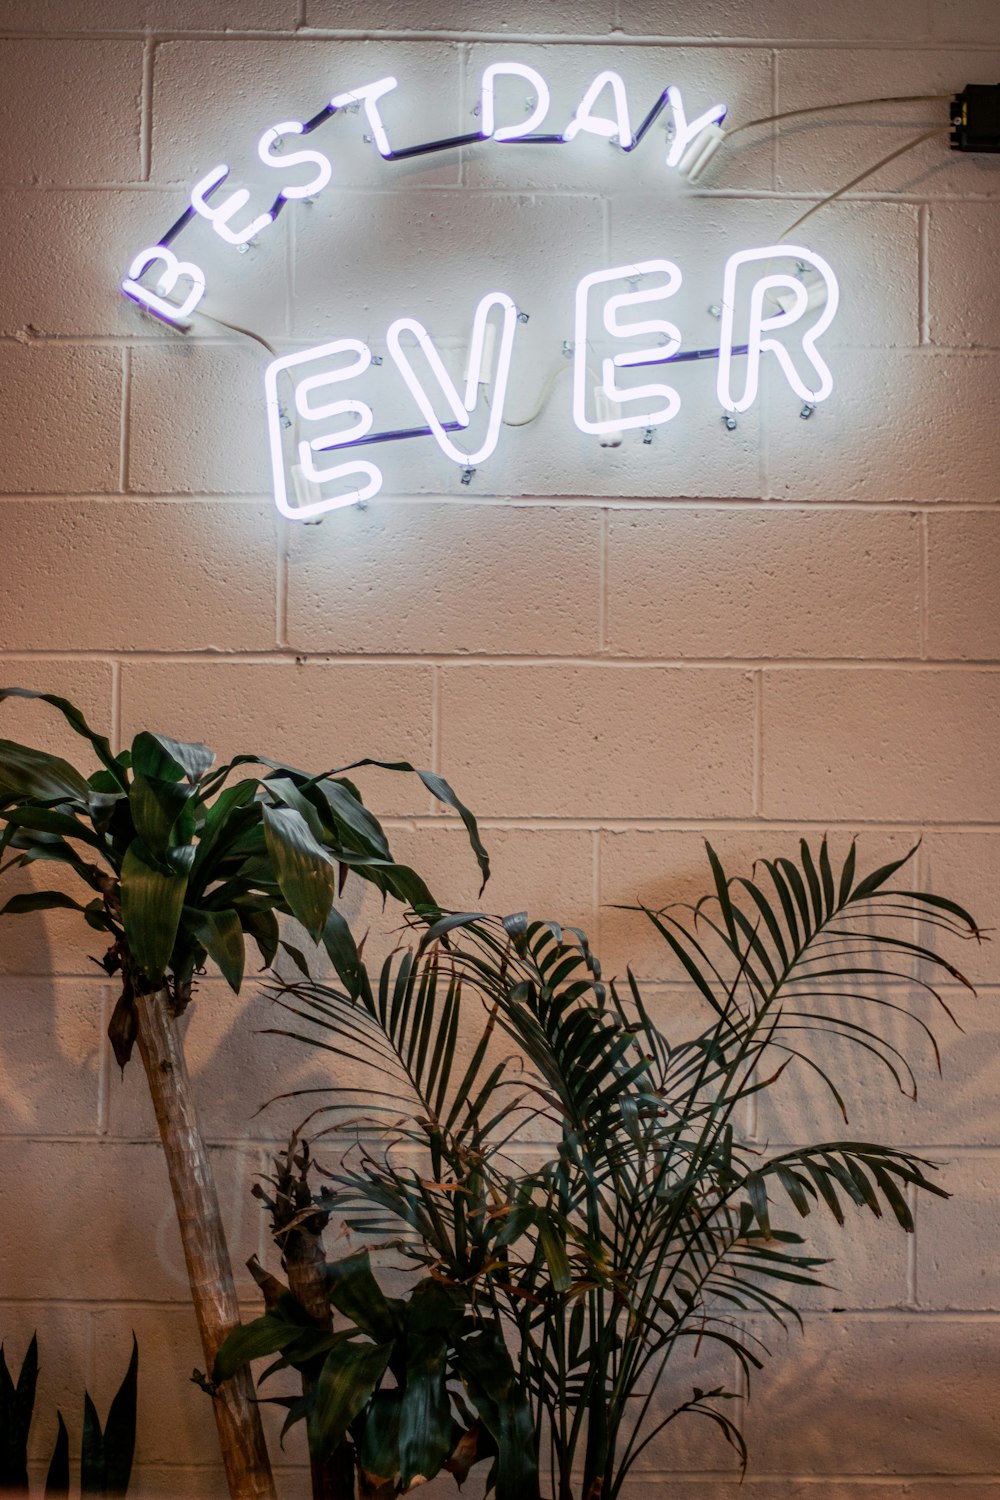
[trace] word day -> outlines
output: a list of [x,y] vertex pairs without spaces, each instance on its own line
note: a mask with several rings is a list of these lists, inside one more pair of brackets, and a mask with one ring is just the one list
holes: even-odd
[[[288,149],[334,116],[348,112],[363,112],[368,136],[380,158],[388,163],[488,142],[504,145],[566,146],[581,137],[600,137],[625,154],[636,149],[662,114],[669,129],[664,164],[694,181],[724,138],[721,125],[728,108],[719,102],[689,120],[680,88],[672,84],[663,89],[640,123],[633,128],[624,80],[613,70],[600,71],[587,86],[570,120],[557,132],[542,130],[552,107],[550,86],[540,72],[526,64],[507,61],[489,64],[481,74],[478,110],[480,125],[475,132],[398,147],[391,143],[381,103],[400,86],[392,75],[334,94],[309,121],[285,120],[268,127],[256,142],[256,159],[292,180],[282,182],[273,200],[253,207],[251,190],[242,186],[220,195],[233,171],[228,163],[217,163],[192,186],[187,208],[157,243],[137,252],[121,285],[124,293],[161,319],[183,326],[206,293],[206,275],[193,260],[180,260],[169,247],[187,224],[200,217],[224,243],[240,251],[258,239],[290,201],[316,199],[335,179],[332,157],[316,148]],[[525,86],[530,90],[526,115],[517,120],[512,88],[517,90],[523,111]]]
[[[832,375],[816,346],[836,314],[840,296],[837,278],[827,261],[802,245],[778,244],[740,251],[728,257],[723,274],[719,348],[683,351],[681,331],[672,320],[647,314],[676,295],[683,283],[682,269],[668,259],[653,259],[593,272],[580,279],[575,291],[572,341],[565,346],[572,360],[572,419],[579,432],[605,439],[633,428],[651,429],[673,421],[681,410],[681,394],[662,380],[632,385],[622,378],[631,370],[717,357],[717,396],[726,414],[744,413],[757,399],[762,357],[769,354],[790,388],[811,407],[827,398],[833,389]],[[381,363],[365,340],[345,336],[272,360],[265,372],[266,411],[275,504],[288,519],[308,520],[336,508],[369,499],[383,488],[383,469],[348,450],[428,435],[467,478],[493,455],[499,444],[520,316],[512,299],[500,290],[485,294],[474,309],[463,387],[460,392],[428,330],[418,319],[404,315],[389,324],[384,344],[425,426],[376,431],[373,407],[357,395],[340,395],[337,390]],[[462,447],[453,434],[468,432],[476,413],[479,437]]]

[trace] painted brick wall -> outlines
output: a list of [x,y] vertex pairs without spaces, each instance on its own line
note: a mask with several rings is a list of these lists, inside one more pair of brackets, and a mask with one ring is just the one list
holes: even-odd
[[[609,904],[700,893],[704,835],[737,860],[785,850],[803,833],[858,831],[870,862],[923,837],[914,876],[996,922],[1000,865],[998,456],[1000,452],[1000,158],[954,158],[938,138],[897,161],[810,223],[810,241],[841,270],[845,311],[828,344],[838,390],[808,425],[779,387],[729,435],[707,395],[696,396],[668,439],[590,450],[570,426],[567,391],[467,489],[423,451],[371,505],[304,528],[279,522],[267,494],[258,347],[224,330],[186,342],[140,317],[114,290],[128,258],[172,221],[194,176],[273,122],[317,107],[331,91],[395,69],[412,93],[408,139],[467,128],[480,67],[500,55],[536,63],[570,101],[602,65],[617,65],[643,99],[674,78],[697,99],[727,98],[733,120],[868,95],[937,94],[1000,76],[997,0],[697,0],[549,0],[548,4],[366,0],[3,0],[0,4],[0,415],[0,678],[71,695],[120,743],[142,726],[320,765],[365,754],[408,757],[444,771],[483,818],[497,866],[491,902],[584,922],[613,970],[631,958],[673,1026],[684,1024],[686,997],[646,933]],[[919,1203],[914,1237],[858,1222],[820,1235],[832,1278],[743,1402],[753,1500],[981,1496],[998,1483],[998,966],[988,947],[967,957],[979,999],[950,994],[965,1031],[942,1030],[943,1081],[924,1057],[919,1102],[864,1095],[872,1077],[855,1063],[848,1081],[859,1130],[940,1158],[954,1201]],[[106,1405],[136,1328],[145,1368],[139,1460],[146,1489],[171,1496],[219,1492],[208,1409],[186,1376],[200,1359],[160,1157],[136,1067],[119,1079],[102,1036],[112,999],[68,918],[5,923],[1,936],[0,1331],[16,1361],[36,1327],[44,1356],[36,1460],[49,1448],[57,1399],[76,1423],[83,1382]],[[700,247],[716,236],[753,244],[937,119],[943,105],[880,106],[740,138],[699,191],[663,187],[650,167],[621,179],[596,152],[434,158],[389,180],[360,142],[338,162],[339,194],[279,221],[274,238],[218,290],[214,310],[290,347],[327,335],[335,292],[357,332],[376,335],[394,307],[457,339],[483,261],[527,267],[541,330],[582,246],[589,268],[641,253],[676,254],[698,284]],[[277,1087],[316,1080],[316,1064],[257,1034],[267,1011],[206,981],[188,1032],[237,1263],[264,1244],[248,1188],[287,1119],[253,1112]],[[410,789],[373,790],[405,850],[455,905],[474,899],[473,869],[458,830]],[[737,1495],[731,1458],[709,1430],[689,1429],[651,1451],[647,1489],[704,1500]],[[804,1076],[752,1128],[773,1143],[839,1127]],[[5,707],[2,732],[76,753],[51,716]],[[305,1494],[301,1448],[288,1447],[282,1492]],[[541,381],[514,393],[528,408]]]

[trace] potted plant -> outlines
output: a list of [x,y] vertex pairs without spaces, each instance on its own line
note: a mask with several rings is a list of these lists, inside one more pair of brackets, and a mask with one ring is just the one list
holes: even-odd
[[[930,1036],[909,1004],[939,974],[968,985],[958,969],[929,945],[928,937],[979,938],[975,920],[954,901],[895,883],[909,856],[860,876],[853,844],[838,870],[824,839],[815,850],[803,840],[798,859],[761,860],[751,877],[731,877],[710,848],[711,895],[691,909],[645,912],[712,1018],[699,1036],[678,1040],[658,1025],[633,975],[606,985],[584,935],[547,922],[452,913],[418,934],[414,950],[392,954],[378,976],[362,968],[355,989],[300,979],[274,988],[275,1001],[295,1017],[293,1035],[351,1058],[351,1081],[371,1098],[364,1108],[332,1078],[327,1105],[304,1126],[338,1148],[316,1192],[302,1191],[311,1159],[298,1148],[300,1214],[338,1215],[360,1238],[363,1248],[327,1268],[327,1293],[336,1316],[321,1335],[306,1325],[294,1300],[278,1296],[265,1315],[224,1342],[214,1374],[223,1381],[261,1354],[279,1354],[262,1379],[292,1365],[310,1377],[303,1392],[287,1398],[288,1424],[303,1418],[314,1457],[353,1442],[364,1488],[399,1494],[445,1468],[461,1480],[473,1462],[486,1459],[498,1500],[613,1500],[656,1433],[685,1413],[711,1419],[746,1464],[744,1439],[724,1406],[734,1393],[723,1385],[697,1386],[668,1413],[655,1409],[657,1383],[679,1350],[717,1345],[733,1353],[749,1377],[764,1352],[745,1315],[793,1318],[796,1289],[817,1284],[822,1263],[791,1224],[825,1212],[843,1224],[847,1204],[913,1230],[906,1189],[948,1196],[932,1178],[933,1164],[905,1151],[852,1136],[776,1152],[741,1139],[740,1109],[753,1094],[779,1089],[788,1070],[806,1064],[843,1111],[840,1083],[815,1044],[830,1035],[874,1055],[896,1087],[915,1093],[909,1066],[879,1021],[901,1012]],[[389,1296],[373,1273],[367,1252],[380,1246],[418,1277],[407,1296]]]
[[[393,858],[383,830],[343,770],[310,775],[254,752],[237,755],[220,767],[208,747],[144,731],[118,754],[66,698],[12,688],[0,690],[0,701],[37,698],[54,707],[89,745],[98,764],[86,774],[61,758],[5,738],[0,741],[0,868],[57,861],[78,877],[83,901],[58,889],[15,895],[0,910],[6,916],[58,907],[77,910],[108,944],[101,963],[122,985],[108,1033],[122,1068],[137,1045],[147,1079],[166,1160],[206,1364],[211,1367],[220,1344],[240,1318],[211,1166],[201,1135],[178,1023],[192,999],[195,978],[211,960],[236,992],[243,986],[248,938],[269,966],[280,947],[279,916],[293,916],[328,954],[347,993],[356,992],[362,970],[360,955],[336,899],[351,875],[370,882],[383,894],[418,910],[435,911],[431,894],[416,872]],[[250,1381],[244,1373],[229,1381],[213,1403],[230,1493],[244,1500],[275,1493],[259,1413]],[[408,763],[356,762],[415,775],[435,797],[461,814],[485,879],[490,868],[472,816],[441,778]]]

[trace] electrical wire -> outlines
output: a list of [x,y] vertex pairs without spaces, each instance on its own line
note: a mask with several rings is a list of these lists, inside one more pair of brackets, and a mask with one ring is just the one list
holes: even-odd
[[822,208],[834,201],[876,173],[879,169],[895,160],[929,139],[950,132],[951,125],[932,129],[921,134],[883,158],[811,207],[783,232],[781,238],[785,239]]
[[937,94],[918,96],[888,96],[821,105],[781,112],[741,123],[725,131],[728,140],[744,130],[788,119],[798,118],[874,104],[893,104],[944,101],[949,100],[954,96]]
[[264,337],[254,331],[229,322],[217,316],[204,311],[203,307],[199,306],[197,311],[200,315],[218,326],[251,339],[263,347],[272,357],[276,357],[276,351]]

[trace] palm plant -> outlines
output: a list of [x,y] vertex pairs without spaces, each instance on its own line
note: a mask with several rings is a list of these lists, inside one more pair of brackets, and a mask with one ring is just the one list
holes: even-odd
[[[709,1026],[691,1040],[670,1040],[654,1022],[636,980],[605,986],[584,934],[545,922],[455,913],[428,927],[416,949],[391,956],[374,984],[363,969],[356,991],[306,980],[277,987],[276,1000],[297,1019],[292,1035],[352,1061],[357,1091],[331,1087],[324,1132],[348,1146],[318,1201],[372,1245],[388,1246],[458,1299],[462,1313],[432,1374],[435,1409],[452,1413],[418,1454],[387,1438],[378,1475],[395,1477],[397,1493],[448,1464],[450,1443],[460,1436],[467,1460],[509,1452],[511,1437],[482,1405],[471,1423],[461,1400],[477,1398],[463,1366],[462,1345],[478,1328],[506,1341],[533,1427],[530,1463],[493,1463],[498,1500],[532,1500],[545,1477],[552,1500],[615,1498],[649,1442],[683,1412],[713,1420],[745,1464],[743,1438],[722,1404],[734,1393],[722,1386],[699,1388],[666,1415],[655,1406],[656,1385],[678,1350],[715,1344],[734,1354],[749,1377],[765,1352],[747,1315],[793,1318],[795,1289],[816,1284],[821,1262],[783,1217],[825,1211],[843,1224],[845,1201],[913,1230],[907,1188],[944,1196],[924,1158],[866,1140],[840,1139],[773,1153],[740,1139],[742,1107],[756,1093],[776,1086],[791,1063],[805,1064],[843,1109],[840,1088],[817,1042],[829,1036],[865,1049],[907,1093],[914,1075],[879,1020],[901,1014],[934,1040],[912,1001],[927,994],[948,1010],[932,982],[936,972],[967,986],[957,967],[929,947],[929,937],[979,938],[973,917],[949,899],[892,884],[905,858],[858,877],[853,846],[835,873],[825,839],[815,851],[803,840],[798,860],[762,861],[749,878],[730,878],[710,848],[713,894],[692,908],[645,912],[712,1017]],[[325,1443],[351,1433],[362,1448],[373,1402],[407,1401],[407,1381],[427,1385],[423,1373],[392,1367],[379,1322],[380,1289],[367,1273],[348,1300],[329,1292],[345,1321],[313,1355],[338,1397],[332,1417],[298,1406]],[[345,1368],[344,1345],[379,1365],[360,1382]],[[252,1340],[224,1351],[233,1369],[249,1358]],[[461,1040],[471,1006],[480,1016],[470,1040]]]
[[[190,1087],[178,1023],[191,1000],[196,978],[211,959],[237,994],[243,982],[248,937],[269,966],[280,948],[279,916],[296,918],[315,942],[323,944],[347,993],[356,993],[362,966],[357,947],[335,900],[352,874],[417,911],[435,910],[428,887],[412,869],[394,860],[383,830],[343,771],[310,775],[254,752],[237,756],[216,769],[210,748],[143,731],[118,755],[69,700],[47,694],[4,688],[0,700],[35,697],[56,708],[93,750],[100,765],[87,776],[61,758],[9,740],[0,740],[0,870],[45,861],[67,865],[88,893],[85,903],[58,889],[14,895],[0,911],[1,916],[61,907],[74,910],[109,941],[102,967],[123,985],[108,1031],[122,1068],[139,1045],[168,1168],[207,1366],[240,1316],[215,1186]],[[232,1496],[272,1496],[273,1486],[258,1408],[248,1379],[241,1375],[212,1402]],[[436,798],[461,813],[485,879],[489,866],[472,816],[441,778],[405,763],[355,762],[416,775]],[[269,771],[230,781],[238,768],[264,765]]]

